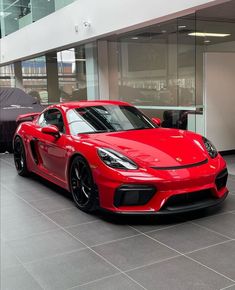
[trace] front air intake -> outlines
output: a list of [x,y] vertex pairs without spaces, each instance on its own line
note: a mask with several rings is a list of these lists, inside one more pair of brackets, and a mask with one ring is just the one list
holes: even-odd
[[217,176],[215,180],[215,185],[216,183],[217,190],[219,190],[226,186],[228,176],[228,172],[226,167],[225,169],[220,172]]

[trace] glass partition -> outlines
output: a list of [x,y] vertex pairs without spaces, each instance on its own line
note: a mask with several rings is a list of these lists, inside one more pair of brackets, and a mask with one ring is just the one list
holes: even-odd
[[76,0],[54,0],[55,2],[55,10],[59,10],[59,9],[63,8],[63,7],[68,5],[75,1]]
[[47,80],[46,61],[44,55],[40,57],[24,61],[22,61],[22,69],[23,87],[25,91],[26,92],[35,97],[40,104],[47,105],[48,103]]
[[[116,43],[116,48],[113,44],[113,40],[109,45],[109,62],[111,71],[115,71],[114,59],[115,55],[112,51],[113,47],[117,52],[116,78],[118,85],[117,89],[110,92],[111,99],[118,99],[130,102],[139,108],[150,117],[160,117],[162,121],[162,126],[169,127],[195,130],[198,117],[203,119],[202,113],[203,109],[202,102],[199,107],[196,104],[196,39],[188,33],[195,31],[196,27],[195,14],[186,17],[169,21],[159,24],[121,36]],[[203,132],[203,126],[197,130]],[[112,82],[109,87],[113,87]]]
[[85,100],[91,100],[98,99],[99,96],[98,91],[98,84],[97,61],[97,47],[95,43],[88,43],[90,44],[83,45],[73,48],[58,52],[57,54],[58,72],[58,76],[60,96],[60,101]]
[[0,19],[1,33],[0,37],[7,36],[7,35],[16,31],[21,28],[34,22],[44,17],[65,6],[75,1],[73,0],[0,0]]
[[13,64],[9,65],[0,67],[0,88],[3,87],[15,87],[15,77],[14,68]]

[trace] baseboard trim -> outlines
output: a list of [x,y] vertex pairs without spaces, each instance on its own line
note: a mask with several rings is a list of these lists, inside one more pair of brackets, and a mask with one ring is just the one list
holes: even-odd
[[235,155],[235,149],[231,150],[219,151],[219,152],[222,156],[229,155]]

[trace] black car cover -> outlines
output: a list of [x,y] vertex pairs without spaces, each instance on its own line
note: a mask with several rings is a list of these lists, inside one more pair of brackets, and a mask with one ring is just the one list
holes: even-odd
[[40,112],[45,108],[38,103],[37,99],[27,94],[22,90],[18,88],[0,88],[0,152],[8,151],[12,151],[12,139],[17,126],[16,123],[16,119],[19,115],[34,112]]

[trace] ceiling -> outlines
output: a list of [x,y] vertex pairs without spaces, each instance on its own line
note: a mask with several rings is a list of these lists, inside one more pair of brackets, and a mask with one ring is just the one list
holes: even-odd
[[197,19],[201,20],[218,21],[231,22],[235,22],[235,0],[233,0],[217,5],[204,9],[197,11],[196,15]]

